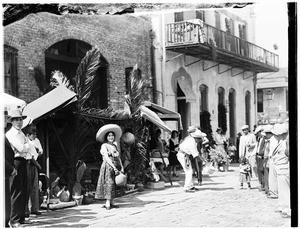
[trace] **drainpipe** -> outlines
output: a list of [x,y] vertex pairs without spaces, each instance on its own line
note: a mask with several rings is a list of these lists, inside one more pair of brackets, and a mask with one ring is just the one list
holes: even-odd
[[156,103],[157,103],[156,90],[156,79],[155,62],[155,48],[153,44],[155,35],[155,32],[152,30],[150,30],[151,46],[150,50],[151,58],[151,70],[152,86],[152,92],[153,102]]
[[253,78],[254,90],[254,110],[255,118],[254,116],[255,126],[257,123],[257,73],[255,73]]
[[165,94],[164,78],[165,74],[165,63],[166,57],[165,40],[165,25],[164,14],[162,14],[161,17],[161,22],[160,24],[162,25],[161,30],[161,39],[162,55],[160,59],[161,63],[161,81],[162,101],[162,105],[164,108],[165,99],[166,95]]

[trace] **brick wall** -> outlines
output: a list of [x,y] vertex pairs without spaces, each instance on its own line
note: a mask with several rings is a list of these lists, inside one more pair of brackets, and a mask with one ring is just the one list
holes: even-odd
[[45,70],[45,51],[52,45],[60,41],[67,39],[75,39],[83,41],[93,46],[97,46],[109,64],[108,75],[108,100],[110,105],[112,101],[117,101],[117,107],[122,109],[124,100],[125,88],[125,68],[132,67],[137,64],[146,78],[149,78],[151,73],[151,60],[150,52],[151,40],[149,34],[151,27],[151,19],[144,17],[136,17],[132,15],[81,15],[69,14],[60,16],[47,13],[30,14],[25,18],[9,25],[4,28],[4,43],[18,49],[18,57],[19,97],[29,103],[39,97],[41,94],[35,82],[32,71],[29,69],[38,66]]

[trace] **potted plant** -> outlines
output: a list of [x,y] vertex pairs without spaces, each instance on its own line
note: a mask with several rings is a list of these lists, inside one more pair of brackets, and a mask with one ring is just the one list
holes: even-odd
[[76,175],[76,182],[74,186],[73,187],[73,196],[72,196],[75,201],[77,205],[81,205],[82,203],[83,196],[82,193],[82,187],[80,182],[86,169],[86,164],[80,160],[79,160],[76,165],[77,170]]

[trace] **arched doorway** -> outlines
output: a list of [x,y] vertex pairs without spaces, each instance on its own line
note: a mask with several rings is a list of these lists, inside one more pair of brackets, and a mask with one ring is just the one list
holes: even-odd
[[223,134],[226,134],[227,130],[227,121],[226,108],[224,104],[225,104],[225,89],[223,87],[219,87],[218,90],[218,127],[219,127],[223,130]]
[[180,87],[178,83],[177,84],[177,104],[178,112],[181,116],[182,126],[183,129],[181,133],[181,137],[182,139],[186,137],[187,135],[187,130],[189,125],[190,109],[190,103],[186,101],[186,96],[185,94]]
[[248,91],[246,91],[245,96],[245,122],[247,126],[248,124],[251,130],[251,93]]
[[[67,39],[54,44],[45,51],[45,65],[46,79],[49,83],[53,71],[58,70],[62,72],[70,81],[74,85],[74,77],[76,74],[77,69],[81,61],[85,56],[88,51],[92,48],[92,46],[82,41],[74,39]],[[87,101],[91,107],[104,109],[108,107],[107,78],[107,61],[101,56],[101,64],[96,73],[96,81],[95,85],[91,90],[91,95],[89,101]]]
[[236,110],[235,112],[236,106],[236,92],[235,90],[231,88],[229,91],[228,102],[229,100],[229,123],[230,139],[234,142],[232,143],[236,144],[236,121],[235,123],[236,117]]

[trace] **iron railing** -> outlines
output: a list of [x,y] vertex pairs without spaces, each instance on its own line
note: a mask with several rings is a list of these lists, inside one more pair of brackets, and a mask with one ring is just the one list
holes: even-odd
[[217,48],[225,50],[250,59],[255,60],[268,65],[278,68],[279,64],[279,57],[278,55],[258,46],[238,37],[232,35],[226,32],[213,27],[199,20],[198,23],[194,23],[187,21],[172,23],[166,25],[166,46],[174,46],[199,43],[214,46]]

